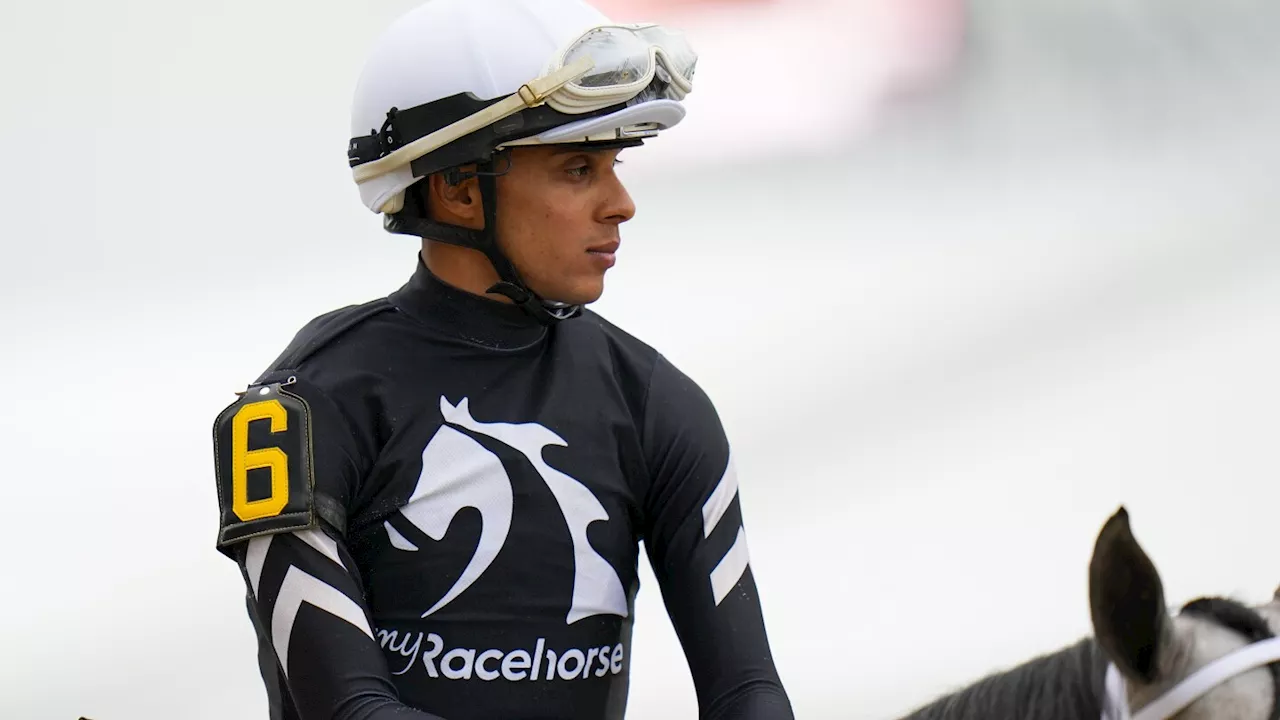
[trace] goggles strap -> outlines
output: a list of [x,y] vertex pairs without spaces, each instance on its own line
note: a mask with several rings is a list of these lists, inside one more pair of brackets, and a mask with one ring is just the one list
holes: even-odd
[[474,114],[402,146],[376,160],[361,164],[352,168],[354,179],[359,183],[386,173],[408,164],[429,152],[491,125],[524,109],[542,105],[551,94],[576,78],[580,77],[595,66],[591,57],[582,57],[570,65],[525,84],[514,94]]

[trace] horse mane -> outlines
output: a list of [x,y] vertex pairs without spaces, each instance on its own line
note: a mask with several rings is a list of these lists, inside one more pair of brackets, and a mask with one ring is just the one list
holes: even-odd
[[1105,694],[1104,684],[1107,660],[1093,638],[1087,638],[1062,650],[1041,656],[1006,671],[994,673],[963,689],[941,698],[915,711],[900,720],[1093,720],[1101,716]]
[[1257,642],[1275,637],[1267,623],[1256,611],[1233,599],[1220,597],[1204,597],[1187,603],[1182,609],[1183,614],[1201,617],[1222,625],[1242,635],[1250,642]]

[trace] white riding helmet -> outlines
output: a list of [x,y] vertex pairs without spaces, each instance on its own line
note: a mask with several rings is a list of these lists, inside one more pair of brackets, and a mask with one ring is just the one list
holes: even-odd
[[[365,207],[384,215],[385,229],[482,249],[505,281],[494,288],[526,307],[531,298],[560,309],[554,314],[565,317],[564,306],[534,298],[497,247],[492,234],[495,201],[494,154],[512,145],[581,143],[614,147],[636,145],[679,123],[686,113],[681,102],[690,91],[698,57],[683,36],[653,24],[617,25],[583,0],[430,0],[400,17],[377,40],[360,77],[354,97],[348,158]],[[405,191],[431,173],[446,172],[453,183],[461,179],[458,166],[476,163],[490,231],[476,232],[428,221],[419,194]]]
[[[581,0],[430,0],[400,17],[378,38],[359,79],[352,108],[352,146],[348,152],[364,204],[374,212],[396,213],[402,208],[403,190],[425,175],[455,165],[482,159],[499,146],[530,142],[555,143],[651,136],[680,122],[685,112],[679,100],[690,91],[696,57],[680,37],[654,25],[615,26],[604,14]],[[483,109],[486,105],[512,96],[556,68],[569,46],[597,27],[604,33],[629,29],[638,32],[638,42],[604,44],[587,39],[586,55],[594,54],[596,71],[627,61],[624,52],[648,54],[649,67],[623,68],[641,73],[642,86],[633,81],[612,97],[576,86],[578,93],[559,93],[538,107],[559,111],[545,118],[499,118],[489,138],[471,137],[474,154],[446,143],[429,143],[417,160],[438,154],[440,162],[389,162],[378,168],[381,172],[361,171],[361,166],[380,156],[369,152],[394,107],[400,120],[390,132],[399,147],[419,139],[413,129],[431,133]],[[655,78],[669,87],[635,100]]]

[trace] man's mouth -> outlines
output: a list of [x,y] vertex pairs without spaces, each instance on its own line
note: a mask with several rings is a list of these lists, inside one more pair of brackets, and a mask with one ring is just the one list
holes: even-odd
[[598,259],[606,269],[613,267],[616,262],[616,252],[620,246],[620,242],[616,241],[611,242],[589,247],[587,253]]
[[588,248],[586,252],[598,254],[615,255],[620,246],[620,241],[611,241],[613,242],[604,243]]

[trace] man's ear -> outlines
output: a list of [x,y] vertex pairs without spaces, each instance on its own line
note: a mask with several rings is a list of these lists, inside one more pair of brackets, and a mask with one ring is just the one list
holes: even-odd
[[[448,183],[445,173],[435,173],[427,177],[422,190],[430,218],[436,222],[463,227],[474,230],[481,230],[484,226],[484,213],[482,196],[478,179],[472,175],[455,184]],[[475,165],[458,168],[465,174],[475,170]]]

